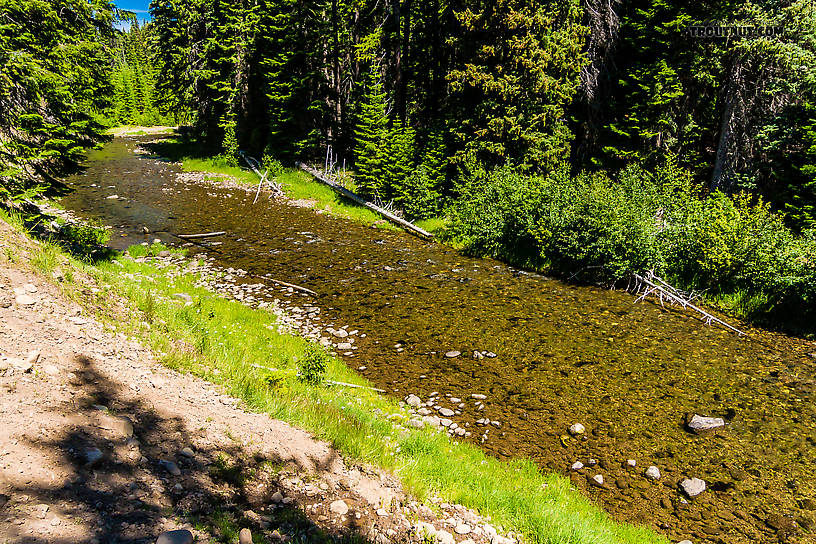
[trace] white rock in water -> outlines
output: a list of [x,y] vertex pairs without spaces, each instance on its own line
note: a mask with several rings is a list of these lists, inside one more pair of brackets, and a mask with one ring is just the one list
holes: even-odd
[[704,480],[694,477],[696,478],[687,479],[683,480],[680,485],[683,490],[689,498],[693,498],[704,492],[706,488],[706,483]]
[[405,399],[406,404],[407,404],[412,407],[417,408],[422,404],[421,399],[417,396],[413,394],[409,394]]
[[627,461],[627,465],[631,467],[636,467],[637,463],[637,461],[633,459],[628,459]]
[[461,352],[454,350],[453,350],[445,353],[445,357],[450,358],[455,358],[461,355]]
[[580,435],[585,434],[586,430],[584,425],[580,423],[575,423],[569,427],[569,430],[570,434],[575,435]]
[[571,465],[571,470],[576,471],[581,470],[583,467],[584,469],[584,464],[582,462],[578,461],[577,461]]
[[596,474],[596,475],[592,477],[592,482],[593,480],[594,484],[599,486],[603,486],[604,482],[604,477],[600,474]]
[[687,540],[683,540],[679,542],[677,543],[679,544],[693,544],[692,541],[685,539]]
[[652,480],[656,480],[661,478],[661,474],[657,466],[650,466],[646,469],[645,473],[646,477]]
[[482,394],[473,394],[470,396],[474,399],[479,400],[486,400],[486,395]]
[[441,426],[448,427],[452,424],[452,420],[445,418],[439,420],[439,423]]
[[444,416],[445,417],[450,417],[454,415],[454,411],[450,409],[446,408],[440,408],[439,411],[440,415]]
[[725,422],[723,418],[707,417],[694,414],[688,424],[688,428],[698,433],[717,429],[725,426]]

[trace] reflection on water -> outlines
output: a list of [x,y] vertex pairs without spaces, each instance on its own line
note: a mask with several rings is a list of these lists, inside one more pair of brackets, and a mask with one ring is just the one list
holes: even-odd
[[[112,245],[119,248],[144,240],[142,226],[171,243],[170,233],[227,231],[216,257],[223,264],[307,287],[319,293],[324,324],[363,330],[350,366],[366,366],[363,375],[398,398],[414,392],[424,400],[434,391],[465,399],[474,393],[486,395],[483,411],[470,401],[454,420],[480,438],[484,430],[474,423],[485,416],[502,424],[491,429],[482,447],[497,456],[530,456],[546,469],[569,475],[577,486],[621,520],[649,524],[673,538],[712,542],[806,542],[814,536],[790,522],[806,527],[816,521],[816,418],[813,344],[756,330],[746,339],[651,303],[637,304],[625,293],[572,285],[515,270],[495,261],[466,258],[447,248],[400,233],[379,230],[263,199],[252,206],[253,193],[177,183],[178,166],[134,155],[135,140],[118,139],[89,157],[88,171],[67,181],[76,190],[63,200],[64,207],[115,226]],[[699,437],[684,430],[683,421],[688,412],[723,417],[730,422],[725,432]],[[695,476],[707,480],[708,490],[687,505],[677,487],[682,478]],[[642,475],[648,465],[658,465],[663,478],[653,483]],[[588,427],[585,437],[569,437],[568,427],[578,421]],[[601,489],[587,483],[594,474],[602,474],[607,484]],[[569,471],[575,460],[589,466],[591,458],[598,464],[573,473]],[[494,352],[497,358],[472,359],[475,350]],[[443,355],[452,349],[463,353],[454,359]]]

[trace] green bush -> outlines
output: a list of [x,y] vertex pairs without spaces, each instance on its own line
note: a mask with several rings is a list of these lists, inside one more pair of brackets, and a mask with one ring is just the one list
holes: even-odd
[[493,256],[547,270],[565,276],[609,284],[626,278],[633,272],[653,271],[681,289],[704,291],[710,299],[742,315],[757,317],[795,313],[801,317],[816,312],[816,236],[810,230],[797,237],[765,202],[752,200],[749,195],[699,194],[688,173],[670,159],[652,172],[630,165],[613,178],[603,173],[583,173],[572,177],[563,167],[542,178],[527,177],[506,166],[489,171],[471,164],[460,185],[460,194],[451,211],[451,233],[469,252]]
[[322,383],[327,368],[327,364],[329,357],[326,351],[321,346],[311,343],[306,346],[304,351],[303,358],[299,366],[298,379],[303,382],[315,385]]
[[105,226],[98,222],[96,223],[67,223],[61,227],[61,233],[67,240],[70,245],[81,253],[88,254],[98,249],[109,241],[110,237],[110,232]]

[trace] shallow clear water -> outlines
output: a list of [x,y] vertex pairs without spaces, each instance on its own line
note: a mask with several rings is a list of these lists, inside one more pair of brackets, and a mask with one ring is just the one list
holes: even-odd
[[[516,270],[496,261],[465,258],[451,249],[398,232],[384,231],[264,199],[252,206],[253,193],[177,183],[178,166],[133,154],[136,139],[118,139],[89,155],[85,172],[66,181],[74,190],[61,201],[67,209],[115,226],[111,245],[120,248],[143,241],[142,226],[169,242],[177,242],[169,233],[228,231],[214,255],[221,264],[305,286],[320,294],[323,322],[366,332],[348,365],[366,367],[362,374],[397,398],[413,392],[425,400],[432,391],[463,398],[465,409],[453,420],[471,430],[477,443],[483,429],[473,423],[484,416],[502,423],[491,429],[482,447],[497,456],[530,456],[544,468],[571,476],[575,484],[620,520],[648,524],[675,539],[690,538],[696,542],[809,542],[815,535],[799,529],[799,536],[786,533],[787,517],[806,525],[816,518],[816,381],[814,375],[816,345],[754,329],[746,339],[704,324],[692,316],[648,302],[638,303],[626,293],[573,285]],[[725,417],[730,425],[717,435],[695,436],[684,429],[686,413]],[[693,475],[708,481],[708,491],[685,505],[677,483]],[[643,470],[654,463],[664,475],[657,483],[644,479]],[[567,428],[578,421],[589,430],[584,438],[569,438]],[[568,469],[577,459],[588,465],[590,458],[600,463],[577,474]],[[471,393],[486,394],[485,410],[477,411]],[[603,474],[606,487],[589,486],[588,477]],[[498,357],[473,360],[473,350],[494,352]],[[453,360],[442,356],[452,349],[463,353]]]

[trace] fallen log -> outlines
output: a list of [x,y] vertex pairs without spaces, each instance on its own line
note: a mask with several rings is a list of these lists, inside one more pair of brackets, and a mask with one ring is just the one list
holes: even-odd
[[329,186],[334,190],[345,197],[357,203],[378,213],[390,221],[425,239],[433,240],[434,236],[430,233],[374,204],[369,202],[360,196],[332,181],[327,179],[316,170],[302,163],[296,163],[301,169],[310,174],[319,181]]
[[195,234],[174,234],[176,237],[187,240],[193,239],[197,239],[214,237],[226,235],[226,232],[222,231],[205,233]]
[[318,297],[317,293],[311,290],[304,287],[282,281],[267,277],[260,277],[275,284],[294,289],[302,292],[314,297]]
[[641,293],[636,302],[641,301],[651,294],[656,293],[662,305],[664,299],[678,304],[684,308],[689,308],[701,314],[701,318],[708,326],[712,323],[716,323],[736,333],[740,336],[748,334],[742,331],[693,304],[680,291],[652,273],[648,272],[645,277],[633,272],[632,277],[640,284],[635,287],[635,291]]

